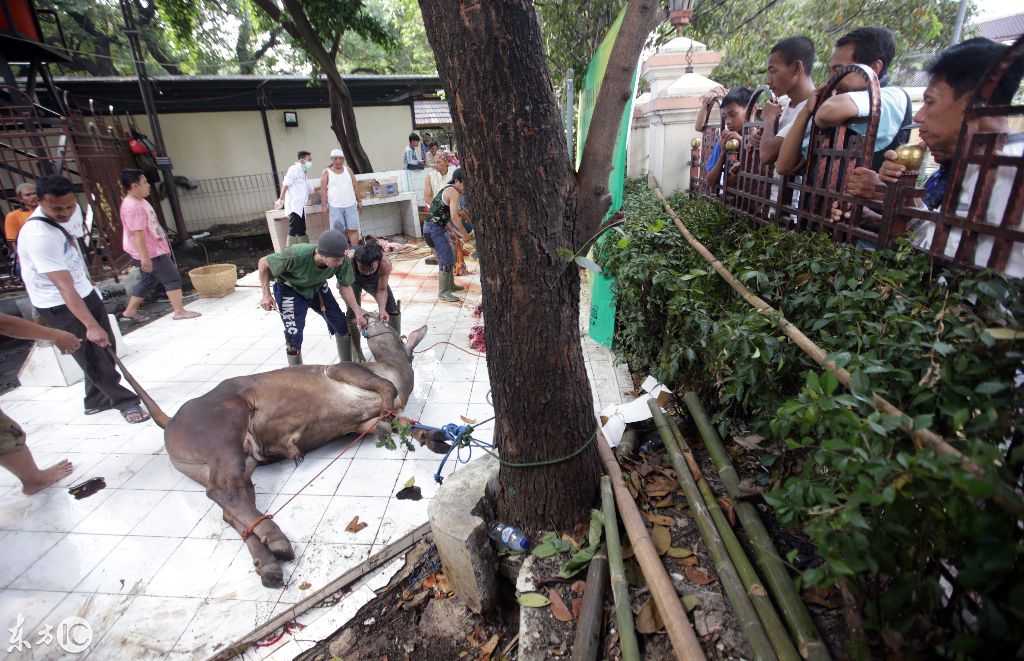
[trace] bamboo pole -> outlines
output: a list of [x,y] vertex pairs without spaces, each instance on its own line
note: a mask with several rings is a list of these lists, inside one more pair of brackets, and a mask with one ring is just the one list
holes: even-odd
[[[720,510],[713,496],[706,503],[691,470],[683,463],[681,451],[676,447],[670,426],[657,401],[653,399],[648,401],[658,430],[672,459],[677,475],[677,480],[683,488],[687,501],[695,515],[695,521],[712,559],[722,584],[749,644],[754,660],[773,660],[777,658],[771,641],[737,569],[735,559],[731,557],[721,533],[721,529],[728,529],[728,523],[722,518],[723,526],[716,527],[712,507]],[[797,657],[795,649],[791,655]]]
[[[775,319],[778,326],[793,342],[816,362],[832,374],[846,387],[852,389],[852,376],[848,370],[838,366],[827,358],[827,354],[801,331],[765,301],[751,292],[698,240],[692,235],[670,206],[652,177],[654,193],[661,201],[683,237],[738,294],[761,314]],[[872,393],[872,404],[876,410],[901,419],[900,429],[911,436],[918,448],[923,446],[942,454],[956,458],[964,470],[976,477],[984,477],[984,469],[939,435],[926,428],[915,429],[911,418],[901,410],[879,395]],[[993,498],[995,502],[1019,519],[1024,519],[1024,499],[1014,488],[999,480]]]
[[608,583],[608,554],[601,548],[592,558],[589,565],[585,591],[577,625],[571,656],[572,661],[593,661],[597,658],[599,650],[606,588]]
[[613,493],[610,479],[606,476],[602,476],[600,484],[610,579],[618,626],[622,661],[636,661],[640,659],[628,589],[628,584],[624,575],[623,560]]
[[681,661],[705,661],[705,656],[680,600],[649,535],[646,526],[632,497],[626,488],[621,470],[602,432],[597,429],[597,446],[603,464],[610,479],[618,508],[637,560],[645,577],[673,647],[676,658]]
[[665,418],[675,441],[674,446],[667,446],[674,467],[679,470],[684,462],[697,482],[698,487],[710,510],[728,551],[736,566],[744,586],[780,659],[788,661],[798,661],[801,657],[789,636],[787,631],[750,560],[732,528],[722,512],[717,500],[676,423]]
[[710,422],[697,396],[692,391],[684,394],[684,400],[704,442],[706,448],[733,503],[738,518],[755,552],[755,557],[771,593],[779,607],[797,644],[800,654],[810,661],[830,661],[831,657],[777,551],[760,517],[752,504],[741,499],[738,475],[717,434]]

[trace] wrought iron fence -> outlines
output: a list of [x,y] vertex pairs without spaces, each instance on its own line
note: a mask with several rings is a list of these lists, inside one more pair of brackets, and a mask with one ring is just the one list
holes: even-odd
[[272,172],[257,174],[196,180],[180,185],[179,196],[189,232],[200,232],[221,224],[238,224],[265,219],[265,212],[272,207],[280,192],[275,187]]
[[[800,173],[792,176],[779,176],[771,165],[760,163],[758,149],[749,142],[751,134],[764,124],[756,115],[759,94],[755,94],[748,106],[741,145],[725,154],[723,183],[707,181],[705,170],[719,127],[706,127],[702,144],[692,144],[690,190],[695,194],[720,196],[729,207],[756,225],[775,224],[785,229],[830,232],[834,241],[855,244],[868,248],[883,247],[910,233],[913,245],[935,260],[955,263],[975,268],[993,268],[1021,278],[1024,273],[1024,173],[1023,136],[1013,128],[1024,118],[1024,105],[990,103],[992,94],[1015,62],[1024,59],[1024,38],[1020,38],[991,69],[970,100],[955,155],[948,167],[948,185],[940,203],[929,209],[923,203],[926,191],[919,187],[919,164],[911,164],[899,183],[878,185],[874,197],[851,196],[846,185],[851,172],[858,166],[871,167],[880,110],[878,81],[871,70],[854,64],[833,76],[822,89],[817,105],[833,91],[844,76],[860,76],[866,80],[871,112],[862,133],[854,133],[843,126],[829,131],[812,124],[808,153]],[[968,131],[968,126],[982,118],[1007,119],[1009,131]]]

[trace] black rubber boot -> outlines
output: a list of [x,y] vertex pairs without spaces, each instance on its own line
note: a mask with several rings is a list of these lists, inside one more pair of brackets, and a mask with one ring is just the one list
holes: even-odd
[[349,359],[351,362],[362,363],[366,362],[361,346],[361,337],[359,328],[355,320],[351,320],[348,324],[348,337],[347,341],[349,346]]

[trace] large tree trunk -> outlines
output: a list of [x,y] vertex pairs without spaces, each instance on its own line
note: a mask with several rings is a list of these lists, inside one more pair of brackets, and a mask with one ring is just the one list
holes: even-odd
[[[566,457],[588,442],[595,432],[594,410],[581,348],[579,322],[580,271],[560,258],[558,249],[573,250],[582,239],[577,230],[577,186],[567,153],[563,129],[543,54],[541,34],[531,3],[524,1],[420,0],[426,29],[448,97],[457,138],[462,150],[468,198],[477,219],[487,337],[487,360],[496,418],[495,441],[504,462],[539,462]],[[576,457],[560,463],[522,468],[503,464],[500,471],[499,518],[529,529],[566,528],[586,519],[597,492],[600,464],[594,443]]]

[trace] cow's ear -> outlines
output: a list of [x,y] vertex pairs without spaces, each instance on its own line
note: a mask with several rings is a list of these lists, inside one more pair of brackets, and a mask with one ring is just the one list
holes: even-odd
[[411,363],[412,362],[415,347],[420,343],[427,332],[427,326],[423,325],[409,335],[406,344],[407,355]]

